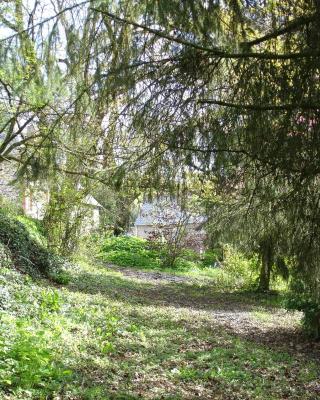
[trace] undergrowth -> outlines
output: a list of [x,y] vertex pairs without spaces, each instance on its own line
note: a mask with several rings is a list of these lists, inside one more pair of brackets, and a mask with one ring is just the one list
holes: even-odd
[[[143,281],[134,278],[128,279],[120,273],[106,268],[82,263],[73,269],[70,284],[66,287],[53,288],[46,280],[35,280],[12,269],[0,268],[0,307],[0,398],[8,400],[37,400],[41,399],[64,400],[176,399],[213,398],[259,400],[279,400],[285,398],[293,400],[311,400],[316,398],[313,389],[318,377],[318,368],[315,363],[302,357],[297,358],[283,350],[276,350],[241,337],[238,333],[227,330],[210,315],[210,309],[223,313],[231,303],[235,310],[239,301],[260,327],[274,317],[274,310],[265,305],[257,298],[247,298],[245,294],[235,295],[219,294],[213,291],[210,282],[170,284]],[[211,308],[202,308],[208,303]]]
[[66,260],[48,250],[46,238],[42,229],[39,221],[34,220],[21,214],[16,214],[12,211],[0,208],[0,242],[1,246],[0,251],[1,258],[0,265],[5,267],[8,266],[14,267],[25,273],[33,275],[43,274],[59,283],[67,283],[68,278],[68,274],[66,270],[68,264]]
[[140,238],[128,236],[120,236],[118,237],[109,237],[104,240],[101,250],[100,255],[103,260],[117,265],[130,267],[145,268],[149,268],[151,269],[160,267],[160,253],[150,249],[147,241]]
[[[213,279],[217,287],[228,289],[254,290],[258,287],[259,267],[259,261],[256,255],[250,257],[246,256],[229,245],[224,245],[223,249],[209,250],[201,254],[189,249],[184,249],[181,254],[177,259],[174,267],[169,268],[162,264],[165,257],[165,247],[155,246],[147,240],[141,238],[130,236],[121,236],[117,237],[111,236],[101,241],[97,249],[100,258],[105,262],[124,267],[138,268],[146,270],[150,269],[191,276],[204,277],[209,277]],[[271,284],[272,290],[285,290],[287,286],[285,282],[278,277],[273,277]],[[88,247],[92,248],[91,243]]]

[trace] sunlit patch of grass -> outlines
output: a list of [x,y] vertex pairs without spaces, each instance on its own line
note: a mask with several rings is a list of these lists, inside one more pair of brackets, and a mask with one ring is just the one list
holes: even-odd
[[[156,282],[124,276],[119,272],[97,265],[81,264],[73,271],[71,281],[67,287],[52,288],[47,281],[34,281],[11,270],[0,271],[0,281],[7,291],[3,295],[10,307],[3,311],[10,320],[8,336],[18,320],[26,321],[45,337],[52,337],[51,343],[43,342],[43,346],[49,353],[51,368],[56,368],[49,383],[47,378],[27,389],[19,383],[3,383],[0,392],[7,400],[47,398],[71,400],[144,399],[168,399],[219,398],[259,399],[264,400],[289,398],[295,400],[313,400],[315,395],[304,387],[318,377],[318,370],[315,364],[305,359],[298,359],[285,352],[279,352],[251,341],[243,339],[219,326],[209,311],[214,308],[218,309],[237,301],[249,304],[248,308],[255,317],[272,315],[269,306],[253,294],[222,293],[206,282]],[[27,369],[31,374],[31,366],[27,365]],[[32,357],[39,357],[36,351]]]
[[272,321],[273,317],[271,313],[270,315],[270,312],[267,312],[262,310],[259,310],[252,312],[252,315],[258,320],[265,322]]

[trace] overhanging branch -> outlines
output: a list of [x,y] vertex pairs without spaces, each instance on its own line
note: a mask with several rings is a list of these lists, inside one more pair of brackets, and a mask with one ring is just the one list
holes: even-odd
[[240,110],[259,111],[290,111],[299,109],[302,110],[311,110],[320,111],[320,104],[310,104],[306,103],[296,104],[286,104],[276,105],[268,104],[264,105],[244,104],[233,103],[210,99],[204,99],[197,101],[201,104],[211,104]]
[[114,14],[107,11],[94,8],[90,8],[92,10],[121,23],[133,26],[155,35],[164,39],[190,47],[194,48],[194,49],[208,53],[213,57],[217,57],[227,59],[247,59],[251,58],[267,60],[279,60],[298,59],[305,58],[320,57],[320,52],[318,51],[313,52],[285,53],[281,54],[265,52],[261,53],[246,52],[240,53],[230,53],[222,49],[218,48],[205,47],[181,38],[170,35],[162,31],[157,30],[130,20],[125,18],[122,18]]
[[284,27],[275,30],[259,38],[250,41],[244,42],[241,44],[243,48],[247,49],[251,47],[262,43],[271,39],[273,39],[285,34],[290,33],[297,30],[303,26],[304,26],[312,22],[316,22],[319,17],[318,13],[308,16],[303,16],[291,21]]
[[[56,18],[57,18],[66,12],[82,6],[86,4],[90,3],[91,0],[86,0],[76,4],[72,5],[65,8],[54,15],[47,18],[25,29],[18,31],[15,33],[2,39],[0,39],[0,43],[7,41],[16,37],[20,35],[28,32],[36,27],[40,26]],[[15,28],[10,28],[13,29]]]

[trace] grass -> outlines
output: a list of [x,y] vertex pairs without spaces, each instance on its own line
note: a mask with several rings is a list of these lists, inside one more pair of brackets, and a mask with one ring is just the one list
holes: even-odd
[[[90,238],[86,250],[92,252],[92,247],[96,248],[96,253],[99,254],[100,259],[107,263],[123,267],[136,268],[146,271],[150,270],[166,272],[173,274],[192,277],[199,279],[203,278],[205,279],[212,278],[216,285],[230,289],[250,289],[257,288],[259,275],[259,261],[257,255],[246,256],[230,245],[223,246],[223,262],[221,261],[222,253],[222,248],[218,249],[205,251],[202,255],[190,249],[180,249],[179,255],[176,259],[174,264],[170,268],[166,268],[166,261],[168,257],[168,246],[162,243],[155,243],[138,237],[124,236],[100,238],[95,245]],[[282,291],[287,289],[287,282],[278,277],[272,275],[271,284],[271,288]]]
[[[292,336],[299,323],[299,314],[288,314],[259,297],[249,294],[225,293],[214,287],[212,280],[194,280],[190,277],[184,281],[157,280],[133,274],[129,276],[104,266],[81,263],[71,274],[69,286],[52,286],[45,280],[35,280],[4,267],[0,272],[1,289],[0,294],[1,315],[0,342],[0,398],[5,400],[50,399],[82,400],[131,399],[280,399],[313,400],[318,398],[314,388],[319,375],[318,365],[303,353],[291,351],[284,338],[286,333]],[[272,346],[265,342],[265,335],[271,339]],[[255,335],[261,329],[261,337]]]

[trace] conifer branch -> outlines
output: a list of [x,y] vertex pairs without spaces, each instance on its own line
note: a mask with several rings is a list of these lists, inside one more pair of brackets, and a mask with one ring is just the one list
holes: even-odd
[[320,104],[305,103],[297,104],[287,104],[275,105],[269,104],[263,105],[245,104],[241,104],[222,101],[210,99],[203,99],[198,101],[201,104],[211,104],[240,110],[259,111],[290,111],[298,109],[305,110],[320,110]]
[[241,43],[242,47],[247,49],[251,47],[262,43],[271,39],[273,39],[285,34],[298,30],[303,26],[316,21],[320,18],[318,14],[312,14],[314,15],[307,16],[303,16],[291,21],[284,27],[274,30],[274,31],[267,34],[256,39]]
[[181,38],[170,35],[164,32],[138,23],[125,18],[122,18],[114,14],[107,11],[94,8],[90,9],[107,17],[124,24],[134,26],[164,39],[186,46],[194,48],[194,49],[208,53],[213,57],[217,57],[227,59],[247,59],[252,58],[264,60],[283,60],[320,57],[320,51],[313,52],[283,53],[279,54],[266,52],[262,53],[251,52],[235,53],[230,53],[222,49],[218,48],[205,47]]
[[[46,23],[62,15],[66,12],[70,11],[78,7],[82,6],[91,2],[91,0],[85,0],[81,2],[65,8],[54,15],[44,19],[41,21],[28,27],[13,34],[2,39],[0,39],[0,43],[10,40],[22,34],[26,33],[35,28],[41,26]],[[14,28],[10,26],[11,29],[15,29]]]

